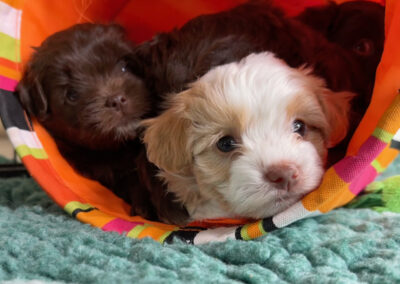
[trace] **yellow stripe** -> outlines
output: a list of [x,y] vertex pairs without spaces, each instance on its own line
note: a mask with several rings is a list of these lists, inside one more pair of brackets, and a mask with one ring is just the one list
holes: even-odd
[[26,156],[31,155],[35,158],[38,159],[48,159],[48,157],[44,149],[34,148],[29,148],[29,147],[25,145],[21,145],[15,148],[15,149],[19,157],[22,158]]
[[371,163],[372,166],[378,173],[382,173],[385,169],[386,168],[382,167],[380,163],[376,160],[375,160]]
[[168,231],[161,236],[160,237],[158,240],[158,242],[163,243],[165,240],[173,231]]
[[394,135],[394,134],[388,132],[383,129],[379,128],[376,128],[373,133],[373,137],[374,136],[380,140],[386,143],[389,143],[392,139]]
[[18,40],[5,34],[0,32],[0,43],[1,41],[0,48],[0,57],[2,57],[14,62],[20,62],[20,40]]
[[150,226],[149,224],[145,224],[143,225],[138,225],[130,231],[127,234],[128,237],[133,238],[137,238],[141,232],[145,229]]
[[0,75],[4,76],[5,77],[19,81],[21,77],[21,76],[20,72],[3,66],[0,66]]
[[68,203],[67,203],[64,208],[65,211],[70,215],[77,209],[86,210],[91,208],[95,208],[93,206],[89,204],[85,204],[77,201],[73,201]]
[[243,240],[249,240],[251,239],[250,236],[249,236],[247,231],[249,224],[247,224],[243,226],[240,233]]

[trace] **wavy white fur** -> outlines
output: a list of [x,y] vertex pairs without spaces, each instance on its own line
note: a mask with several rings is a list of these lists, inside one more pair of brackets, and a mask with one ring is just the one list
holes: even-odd
[[[311,70],[302,68],[292,68],[269,52],[253,54],[240,61],[216,67],[192,84],[188,90],[171,96],[171,102],[166,111],[156,118],[145,121],[146,128],[144,137],[149,159],[160,168],[160,176],[168,185],[168,190],[175,193],[179,201],[187,208],[192,220],[227,217],[265,218],[282,211],[318,186],[324,173],[324,163],[328,146],[334,145],[343,138],[347,130],[347,114],[352,94],[346,92],[334,93],[326,88],[323,80],[311,75]],[[217,146],[217,141],[225,136],[232,136],[236,142],[235,149],[228,152],[222,152]],[[306,126],[304,135],[294,132],[294,124],[295,120],[304,122]],[[288,185],[282,186],[280,178],[285,176],[289,169],[294,169],[295,174],[290,174]],[[272,171],[279,172],[278,177],[271,180],[265,177]]]

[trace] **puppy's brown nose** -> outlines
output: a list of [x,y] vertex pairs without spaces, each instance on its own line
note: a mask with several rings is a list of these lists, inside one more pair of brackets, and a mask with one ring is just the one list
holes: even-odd
[[296,165],[287,163],[282,163],[280,164],[276,164],[269,166],[267,170],[264,174],[264,177],[267,182],[271,183],[274,187],[278,189],[289,190],[291,186],[296,183],[299,175],[299,171]]
[[122,110],[122,109],[127,102],[127,100],[125,96],[121,95],[115,95],[117,96],[113,96],[107,99],[106,104],[106,106],[114,109],[118,111]]

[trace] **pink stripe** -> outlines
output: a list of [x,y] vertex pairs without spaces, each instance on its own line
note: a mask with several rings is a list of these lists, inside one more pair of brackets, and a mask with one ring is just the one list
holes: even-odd
[[122,219],[116,218],[108,223],[104,226],[101,228],[105,231],[115,231],[120,233],[121,235],[123,232],[127,232],[131,230],[138,225],[142,225],[145,223],[135,222],[130,222]]
[[353,194],[358,195],[369,183],[373,182],[377,175],[377,171],[370,164],[363,172],[359,174],[349,186],[349,189]]
[[6,77],[0,75],[0,89],[4,89],[4,90],[13,92],[14,91],[16,86],[18,82],[16,80],[10,79]]
[[370,136],[367,140],[361,147],[358,152],[357,156],[352,156],[346,157],[333,166],[335,170],[341,179],[342,179],[347,183],[351,183],[354,179],[358,177],[359,173],[364,171],[381,152],[385,148],[387,144],[376,138],[377,137]]

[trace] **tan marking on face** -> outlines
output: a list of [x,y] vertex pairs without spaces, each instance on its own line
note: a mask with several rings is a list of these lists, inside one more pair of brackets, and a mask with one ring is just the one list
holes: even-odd
[[[205,194],[211,197],[219,199],[220,204],[227,208],[228,204],[223,198],[222,194],[218,192],[217,187],[228,183],[230,178],[230,170],[233,159],[239,155],[240,150],[241,138],[249,119],[249,115],[245,107],[231,105],[222,94],[218,96],[219,95],[200,88],[193,88],[192,94],[194,94],[192,104],[186,108],[186,116],[193,122],[190,133],[190,138],[194,159],[193,170],[196,174],[197,180],[201,189],[207,191]],[[221,152],[216,145],[218,140],[225,136],[232,136],[239,144],[238,149],[228,153]]]

